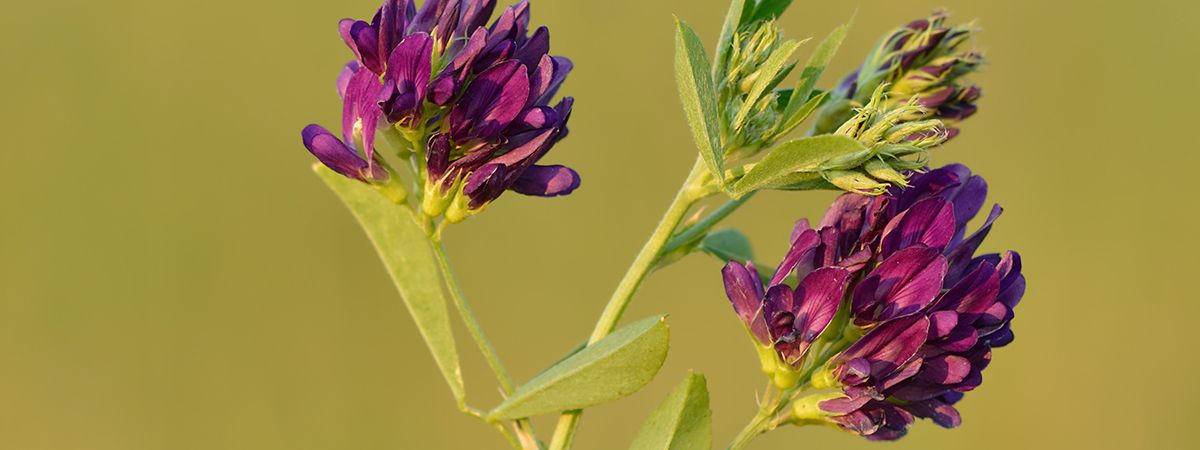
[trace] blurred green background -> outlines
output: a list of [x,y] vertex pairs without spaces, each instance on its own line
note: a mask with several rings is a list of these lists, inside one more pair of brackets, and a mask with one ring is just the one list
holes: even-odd
[[[298,130],[312,121],[336,128],[340,111],[332,79],[349,55],[335,32],[339,17],[368,17],[379,1],[68,1],[6,2],[0,9],[0,123],[4,129],[0,225],[0,448],[17,450],[360,449],[501,448],[502,442],[489,428],[456,412],[450,396],[368,243],[348,213],[313,175]],[[957,20],[980,19],[979,45],[992,63],[976,80],[986,88],[980,114],[967,123],[962,136],[935,154],[935,163],[965,161],[990,181],[992,197],[1008,209],[984,250],[1018,249],[1031,285],[1016,320],[1017,342],[997,354],[984,386],[961,403],[965,424],[950,432],[924,422],[894,448],[1193,448],[1200,362],[1188,321],[1200,312],[1187,280],[1197,270],[1193,142],[1198,5],[1192,2],[942,1],[797,2],[781,21],[789,37],[821,36],[856,13],[855,25],[823,86],[855,65],[884,31],[943,5]],[[534,22],[552,27],[555,51],[572,57],[578,67],[563,91],[578,98],[571,135],[549,159],[577,167],[585,182],[574,196],[548,200],[507,195],[485,213],[450,231],[450,250],[477,312],[517,379],[527,379],[585,337],[608,295],[688,169],[694,155],[672,79],[672,13],[690,21],[709,44],[715,40],[726,0],[534,0]],[[626,400],[587,411],[577,439],[580,450],[624,448],[649,410],[691,368],[709,376],[717,442],[724,443],[754,414],[754,393],[763,386],[754,356],[722,293],[718,262],[697,256],[653,276],[627,314],[628,319],[669,311],[674,346],[656,382]],[[833,193],[762,194],[730,222],[749,232],[764,260],[778,259],[794,219],[819,216]],[[856,437],[826,428],[780,430],[760,440],[755,448],[874,448]],[[472,402],[485,407],[499,399],[483,362],[459,334]]]

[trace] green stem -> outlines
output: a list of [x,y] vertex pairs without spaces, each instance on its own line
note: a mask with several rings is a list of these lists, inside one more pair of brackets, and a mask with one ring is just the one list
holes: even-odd
[[[703,160],[698,157],[687,177],[653,232],[636,257],[615,290],[597,322],[587,344],[593,344],[606,336],[614,330],[636,291],[652,269],[674,231],[682,221],[690,208],[703,197],[703,181],[708,172]],[[581,412],[576,410],[563,413],[560,417],[550,444],[550,450],[563,450],[570,447]]]
[[771,398],[762,402],[758,412],[752,420],[738,433],[729,446],[728,450],[737,450],[745,448],[756,437],[774,428],[777,414],[786,407],[792,394],[797,388],[793,388],[782,391],[774,396],[770,396],[774,389],[769,386],[766,395]]
[[[440,267],[454,303],[469,333],[487,362],[499,383],[503,392],[507,396],[514,392],[514,386],[511,378],[466,300],[446,253],[445,246],[441,239],[440,233],[435,233],[431,238]],[[517,419],[515,426],[516,432],[520,441],[518,448],[538,449],[539,447],[530,422],[526,419]],[[492,425],[504,430],[503,424],[492,423]]]
[[729,450],[739,450],[744,448],[756,437],[766,432],[771,422],[773,414],[764,414],[766,411],[760,411],[751,422],[744,427],[734,439],[728,447]]
[[707,173],[707,169],[702,160],[697,158],[696,162],[655,229],[616,288],[594,328],[589,340],[589,345],[598,341],[614,330],[633,296],[653,267],[655,262],[675,230],[693,204],[700,200],[701,181]]
[[680,248],[700,238],[715,226],[734,212],[754,195],[756,191],[752,191],[737,199],[733,199],[728,201],[713,212],[696,223],[689,226],[669,240],[662,252],[662,253],[667,254]]

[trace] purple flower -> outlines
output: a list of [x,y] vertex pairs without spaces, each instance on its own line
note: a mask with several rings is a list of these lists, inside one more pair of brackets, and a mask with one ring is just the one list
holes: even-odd
[[[339,92],[343,98],[343,106],[342,139],[340,140],[324,128],[314,124],[307,125],[302,132],[302,139],[305,146],[319,161],[340,174],[366,182],[387,180],[389,174],[377,162],[374,145],[375,137],[381,113],[375,101],[381,88],[378,78],[371,72],[354,63],[347,65],[339,79]],[[355,140],[360,140],[363,148],[361,156],[355,146]]]
[[[977,111],[976,103],[983,91],[977,86],[964,81],[963,77],[977,70],[984,62],[982,55],[973,51],[962,51],[963,44],[969,40],[974,28],[973,24],[949,26],[945,23],[948,16],[944,11],[937,11],[928,17],[910,22],[886,35],[858,69],[846,76],[833,91],[829,105],[822,110],[822,128],[833,129],[852,115],[850,105],[867,101],[877,87],[886,85],[885,94],[893,108],[915,100],[922,110],[909,116],[908,120],[932,118],[948,123],[953,123],[966,119]],[[949,137],[957,136],[957,128],[948,128]]]
[[[982,372],[990,362],[993,349],[1011,343],[1013,311],[1026,289],[1017,253],[975,255],[1002,209],[995,205],[981,227],[968,235],[965,225],[983,209],[988,184],[964,166],[955,164],[912,176],[909,187],[893,187],[880,197],[845,193],[832,204],[816,231],[803,220],[795,227],[789,252],[764,288],[752,263],[729,262],[723,272],[726,291],[738,315],[759,345],[771,345],[782,361],[798,367],[809,347],[842,349],[812,377],[814,387],[839,387],[843,396],[819,400],[820,418],[876,441],[901,438],[915,418],[928,418],[945,427],[957,426],[961,420],[953,405],[982,382]],[[792,275],[801,281],[795,291],[783,283]],[[844,336],[860,338],[838,343]]]
[[892,189],[888,194],[868,201],[853,194],[844,194],[826,216],[829,227],[856,229],[862,218],[879,214],[882,232],[858,232],[864,238],[848,246],[872,250],[877,266],[853,287],[852,314],[855,324],[868,327],[865,335],[831,361],[830,376],[841,386],[846,397],[820,402],[821,409],[834,416],[830,420],[848,430],[879,441],[901,438],[914,417],[927,418],[944,427],[955,427],[962,421],[953,405],[982,382],[982,372],[990,362],[993,350],[1012,341],[1013,310],[1024,293],[1025,283],[1017,253],[974,255],[1002,210],[995,205],[983,225],[968,236],[964,225],[980,211],[986,196],[987,184],[963,165],[951,165],[914,177],[910,187]]
[[348,146],[324,128],[314,124],[305,127],[302,133],[303,143],[318,160],[336,172],[345,176],[363,181],[387,179],[387,173],[378,167],[370,164],[358,154],[354,148]]
[[[385,0],[370,22],[344,18],[339,24],[339,33],[355,56],[336,81],[344,104],[341,147],[316,139],[323,147],[315,150],[306,136],[305,144],[324,163],[340,173],[365,181],[376,181],[388,175],[375,151],[376,134],[385,133],[391,143],[406,141],[423,163],[426,185],[423,209],[430,217],[444,214],[458,221],[492,201],[508,189],[527,195],[547,197],[570,194],[579,184],[579,174],[565,166],[539,164],[552,147],[568,135],[567,125],[574,102],[569,96],[555,102],[555,96],[573,66],[567,58],[550,55],[550,33],[544,26],[529,33],[530,7],[527,0],[504,9],[493,23],[487,25],[495,8],[495,0],[428,0],[418,9],[412,0]],[[347,163],[353,160],[367,165],[365,172]]]
[[759,345],[773,348],[782,362],[793,367],[799,367],[810,346],[832,321],[844,294],[852,272],[842,267],[825,267],[805,273],[794,289],[782,281],[803,256],[808,255],[817,248],[819,240],[818,234],[803,222],[798,227],[790,251],[765,290],[757,271],[752,263],[728,262],[723,271],[725,289],[735,311]]

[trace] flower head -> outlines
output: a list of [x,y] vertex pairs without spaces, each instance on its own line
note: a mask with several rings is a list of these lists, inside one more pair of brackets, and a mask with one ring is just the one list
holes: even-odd
[[[879,264],[855,286],[850,300],[853,323],[868,330],[860,340],[831,360],[829,374],[846,395],[820,404],[841,426],[873,439],[894,439],[903,436],[906,424],[895,415],[879,414],[880,401],[949,428],[961,423],[953,404],[982,382],[981,373],[991,360],[991,349],[1011,343],[1013,310],[1026,288],[1019,257],[1015,252],[974,255],[1002,210],[995,205],[980,228],[967,236],[966,223],[982,209],[987,188],[985,182],[962,165],[950,165],[913,178],[913,187],[896,190],[880,198],[887,220],[878,236],[853,244],[874,251]],[[868,427],[861,426],[865,417],[875,421]],[[837,216],[856,216],[842,212]]]
[[[928,17],[913,21],[891,32],[883,38],[859,68],[844,78],[831,95],[831,101],[823,110],[819,125],[827,129],[833,129],[851,115],[853,105],[866,103],[876,89],[883,88],[888,109],[911,104],[920,107],[910,109],[903,114],[903,120],[939,119],[949,125],[965,119],[977,112],[975,104],[982,92],[978,86],[964,81],[963,77],[976,71],[984,62],[982,55],[974,50],[963,50],[964,44],[969,41],[975,25],[967,24],[950,26],[945,23],[948,16],[944,11],[936,11]],[[958,130],[949,128],[947,138],[955,136]]]
[[[798,362],[808,348],[819,348],[833,355],[826,361],[804,362],[803,367],[821,366],[810,380],[815,387],[837,389],[840,395],[820,397],[816,408],[796,408],[797,419],[823,420],[872,439],[894,439],[902,436],[914,418],[928,418],[949,428],[961,422],[953,404],[982,382],[981,373],[991,360],[992,349],[1011,343],[1013,311],[1026,287],[1017,253],[975,255],[1002,210],[995,205],[980,228],[968,234],[966,224],[982,210],[988,185],[963,165],[951,165],[912,177],[910,186],[891,188],[882,196],[845,193],[832,204],[816,231],[803,220],[793,234],[793,245],[764,292],[751,267],[732,262],[724,270],[726,289],[737,313],[760,345],[773,345],[784,362]],[[775,311],[798,311],[794,295],[783,282],[792,275],[810,285],[809,278],[826,273],[838,273],[841,285],[813,304],[820,304],[818,330],[795,326],[798,321]],[[773,324],[793,325],[776,332]]]
[[802,220],[796,228],[790,249],[784,260],[772,276],[765,290],[754,264],[731,261],[722,270],[726,292],[735,310],[760,348],[764,371],[775,378],[777,384],[787,387],[796,381],[794,372],[801,367],[811,345],[826,329],[832,321],[844,294],[852,272],[846,268],[833,266],[806,271],[800,274],[795,289],[783,282],[804,258],[812,258],[820,243],[819,235]]
[[[344,104],[342,147],[353,152],[359,139],[364,153],[358,158],[368,166],[370,176],[353,176],[371,182],[387,175],[386,165],[375,151],[375,135],[382,133],[402,157],[415,157],[420,179],[424,183],[422,209],[429,216],[445,215],[453,222],[477,212],[506,190],[537,196],[567,195],[579,185],[578,173],[564,166],[538,164],[553,145],[567,136],[567,124],[574,101],[569,97],[554,102],[555,95],[573,66],[567,58],[549,55],[549,30],[543,26],[529,33],[530,7],[526,0],[504,9],[496,20],[488,25],[495,8],[495,0],[429,0],[418,10],[412,0],[386,0],[369,22],[344,18],[339,24],[340,34],[355,56],[337,80]],[[306,137],[305,144],[323,162],[338,171],[324,149],[315,150]]]

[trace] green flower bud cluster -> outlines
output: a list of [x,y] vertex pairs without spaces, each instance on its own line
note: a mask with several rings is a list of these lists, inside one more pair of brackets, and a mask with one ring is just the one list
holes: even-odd
[[887,85],[885,106],[892,108],[900,107],[915,99],[926,108],[912,111],[903,120],[936,118],[950,124],[966,119],[976,111],[975,103],[981,95],[979,87],[965,81],[963,77],[975,72],[986,62],[979,52],[962,50],[977,28],[973,23],[946,26],[947,13],[939,11],[926,18],[917,20],[895,30],[884,37],[856,71],[845,78],[831,95],[831,100],[822,109],[818,124],[819,132],[829,132],[855,113],[853,107],[866,103],[878,87]]
[[948,137],[948,133],[942,121],[935,119],[910,121],[906,118],[923,115],[925,108],[920,105],[917,99],[912,99],[899,106],[893,106],[884,94],[888,86],[880,85],[875,90],[865,106],[856,109],[852,117],[840,125],[834,133],[852,138],[865,146],[865,150],[837,157],[824,162],[819,169],[825,180],[844,190],[869,195],[881,195],[891,184],[906,186],[907,182],[904,172],[920,169],[925,166],[929,149],[945,142]]
[[[788,45],[787,53],[795,50],[795,42],[785,42],[776,21],[762,21],[756,27],[734,35],[729,60],[728,70],[718,86],[724,131],[728,138],[727,155],[733,158],[750,156],[773,142],[777,125],[784,109],[786,99],[773,89],[794,69],[794,62],[782,68],[770,64],[772,57],[778,55],[784,45]],[[771,78],[763,92],[756,92],[756,84],[766,77]]]

